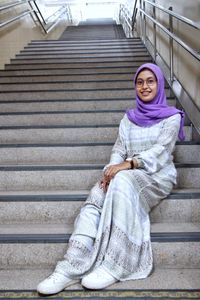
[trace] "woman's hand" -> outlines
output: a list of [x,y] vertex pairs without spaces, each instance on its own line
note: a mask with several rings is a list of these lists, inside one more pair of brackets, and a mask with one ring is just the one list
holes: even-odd
[[103,178],[101,181],[101,188],[103,188],[103,191],[106,192],[108,188],[110,182],[113,177],[120,171],[130,169],[131,165],[129,161],[125,161],[122,163],[118,164],[109,166],[106,170],[105,170]]
[[104,173],[104,175],[106,178],[106,179],[110,181],[119,171],[126,170],[131,168],[131,165],[129,161],[125,161],[119,164],[113,165],[112,165],[107,168]]

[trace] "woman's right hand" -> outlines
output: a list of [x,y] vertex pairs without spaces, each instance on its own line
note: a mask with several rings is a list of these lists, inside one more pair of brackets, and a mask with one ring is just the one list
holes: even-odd
[[104,192],[105,193],[106,193],[110,182],[110,181],[104,174],[103,178],[100,183],[100,188],[102,188]]

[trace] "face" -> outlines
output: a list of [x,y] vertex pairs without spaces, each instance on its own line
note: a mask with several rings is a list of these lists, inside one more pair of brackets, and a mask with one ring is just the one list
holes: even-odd
[[149,102],[153,100],[157,93],[157,81],[155,76],[154,73],[149,70],[145,69],[146,70],[143,70],[138,74],[136,82],[136,91],[139,98],[144,102]]

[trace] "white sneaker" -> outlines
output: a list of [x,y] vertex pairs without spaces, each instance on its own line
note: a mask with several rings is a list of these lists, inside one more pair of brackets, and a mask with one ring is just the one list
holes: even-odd
[[87,275],[83,277],[81,284],[85,287],[89,289],[101,289],[105,288],[110,285],[118,281],[118,280],[108,273],[107,272],[103,267],[104,266],[100,266]]
[[58,293],[67,287],[79,281],[77,280],[73,280],[57,272],[53,272],[53,273],[38,285],[37,288],[38,293],[49,295]]

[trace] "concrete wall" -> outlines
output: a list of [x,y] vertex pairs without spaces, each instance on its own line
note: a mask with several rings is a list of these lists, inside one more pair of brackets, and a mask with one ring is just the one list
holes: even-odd
[[[179,80],[199,108],[200,108],[200,62],[194,58],[185,50],[174,41],[174,69],[175,75]],[[173,11],[179,14],[196,22],[200,22],[200,0],[167,0],[169,1],[161,0],[156,0],[155,2],[160,5],[168,9],[171,5]],[[186,43],[195,50],[200,51],[200,30],[195,29],[191,28],[187,25],[180,21],[176,21],[174,18],[173,20],[174,33]],[[169,39],[165,33],[157,28],[157,44],[158,50],[160,54],[169,65]],[[159,22],[169,28],[168,15],[160,10],[156,10],[157,19]],[[152,42],[153,38],[152,23],[153,22],[149,21],[147,27],[147,35]],[[152,15],[152,7],[147,4],[146,8]],[[137,28],[139,28],[139,24],[137,22]]]
[[[37,39],[41,40],[50,39],[58,39],[68,24],[66,16],[62,18],[57,26],[47,35],[43,32],[41,28],[37,26],[29,14],[27,16],[7,26],[0,29],[0,69],[4,69],[4,64],[9,63],[10,59],[14,57],[20,50],[22,50],[25,45],[32,40]],[[2,22],[14,17],[23,12],[27,10],[29,4],[22,4],[24,5],[17,6],[8,10],[6,10],[0,13],[1,21]],[[45,8],[41,4],[40,6],[46,18],[54,12],[58,10],[58,7],[50,8]],[[14,3],[12,1],[1,0],[1,6],[5,5],[3,4]]]

